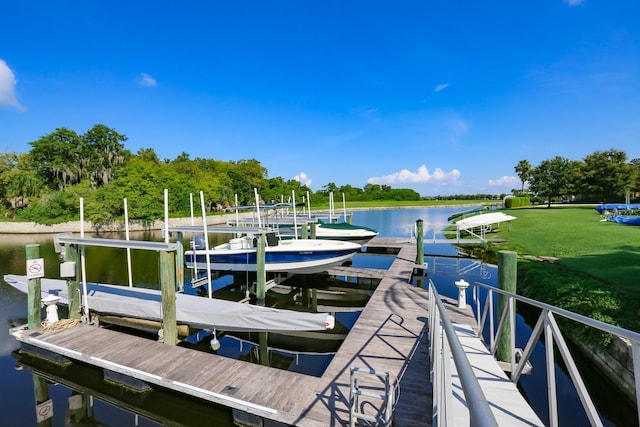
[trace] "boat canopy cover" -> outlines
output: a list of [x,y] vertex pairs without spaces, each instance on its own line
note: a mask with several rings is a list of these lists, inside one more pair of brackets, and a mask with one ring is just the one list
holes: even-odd
[[477,215],[457,221],[456,225],[458,229],[469,229],[477,227],[486,226],[498,223],[510,221],[516,219],[516,217],[506,214],[502,212],[494,212],[490,213]]
[[[334,319],[328,313],[310,313],[256,306],[248,304],[179,293],[176,293],[176,315],[178,324],[187,324],[195,328],[231,331],[319,331],[332,328]],[[89,310],[101,313],[159,321],[162,321],[161,291],[136,287],[87,283],[87,291],[89,302]],[[61,296],[60,304],[68,305],[67,284],[65,280],[55,279],[41,279],[41,294],[43,298],[50,294]],[[8,284],[26,294],[28,281],[27,276],[5,275],[4,279]]]

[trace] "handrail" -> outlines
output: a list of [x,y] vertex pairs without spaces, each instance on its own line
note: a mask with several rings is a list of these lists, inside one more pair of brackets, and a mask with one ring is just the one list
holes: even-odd
[[498,425],[493,413],[455,331],[434,284],[429,279],[429,289],[430,313],[429,320],[431,344],[432,376],[434,391],[433,401],[434,405],[434,425],[452,425],[449,408],[452,400],[451,381],[451,375],[449,367],[450,360],[452,356],[460,380],[463,393],[469,410],[470,426],[486,427]]
[[[546,356],[546,372],[548,383],[549,418],[551,426],[558,426],[557,401],[554,366],[554,345],[556,345],[563,360],[591,425],[596,426],[603,426],[602,421],[593,403],[562,334],[556,322],[554,315],[558,315],[582,324],[629,340],[631,343],[636,395],[636,404],[640,407],[640,356],[640,333],[628,330],[557,307],[503,290],[490,285],[474,282],[472,286],[474,300],[476,307],[477,334],[482,340],[482,332],[487,319],[489,323],[490,345],[491,352],[495,355],[497,343],[503,330],[504,325],[509,323],[508,319],[515,319],[515,301],[522,302],[542,310],[532,331],[528,341],[519,359],[515,359],[515,327],[512,323],[510,330],[511,378],[512,382],[517,383],[525,366],[532,354],[535,345],[544,333]],[[494,292],[507,298],[507,303],[502,313],[497,313],[500,317],[498,325],[495,330],[493,303]],[[481,302],[479,288],[485,288],[487,292],[483,308]],[[640,421],[640,408],[637,416]]]

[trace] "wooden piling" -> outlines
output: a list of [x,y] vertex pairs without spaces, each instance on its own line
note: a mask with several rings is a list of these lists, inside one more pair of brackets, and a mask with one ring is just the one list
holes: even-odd
[[[41,282],[40,278],[30,278],[28,281],[28,329],[34,329],[40,327],[42,322],[41,313]],[[26,257],[27,261],[32,260],[40,259],[40,244],[32,244],[30,245],[26,245]],[[30,275],[28,271],[26,275]]]
[[75,245],[65,245],[65,260],[68,262],[75,262],[75,276],[67,279],[68,310],[68,315],[69,319],[75,319],[80,320],[82,315],[81,311],[80,294],[80,288],[78,278],[80,275],[81,264],[77,261],[79,261],[78,247]]
[[167,344],[174,345],[178,343],[177,330],[176,307],[176,282],[174,252],[160,251],[160,278],[162,305],[163,325],[163,341]]
[[[498,251],[498,288],[515,294],[517,291],[517,253],[510,251]],[[496,357],[500,361],[507,362],[511,362],[511,344],[510,340],[512,328],[516,328],[513,322],[515,315],[506,320],[503,331],[498,342]],[[507,296],[502,295],[498,295],[498,314],[500,316],[508,302]]]
[[418,276],[424,276],[424,268],[422,267],[424,264],[424,249],[423,220],[419,219],[416,222],[416,251],[417,251],[415,263],[419,266],[416,272]]

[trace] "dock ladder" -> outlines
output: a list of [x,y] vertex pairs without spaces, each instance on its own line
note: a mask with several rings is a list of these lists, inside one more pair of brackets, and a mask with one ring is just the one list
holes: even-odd
[[[350,427],[355,427],[358,420],[364,420],[374,425],[387,427],[391,426],[393,417],[393,409],[395,405],[395,390],[391,384],[389,372],[384,372],[380,373],[369,369],[363,369],[356,367],[352,367],[350,371],[350,412],[349,416],[350,422]],[[382,404],[375,415],[365,414],[360,406],[360,396],[367,398],[376,399],[382,401]],[[378,382],[378,386],[362,385],[358,382],[358,374],[374,376],[380,379],[384,382],[384,394],[379,393],[382,389]],[[373,406],[368,401],[366,405]],[[370,391],[364,391],[365,387]]]

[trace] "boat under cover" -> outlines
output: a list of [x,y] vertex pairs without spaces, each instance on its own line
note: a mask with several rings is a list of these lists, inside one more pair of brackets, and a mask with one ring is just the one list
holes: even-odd
[[631,225],[640,226],[640,217],[638,216],[615,215],[608,220],[610,221],[627,225]]
[[623,203],[615,204],[617,203],[610,203],[606,204],[602,204],[595,207],[596,210],[602,215],[605,211],[611,211],[616,210],[620,211],[629,210],[636,210],[640,209],[640,204],[638,203],[625,204]]
[[316,227],[316,238],[321,239],[343,240],[364,241],[368,241],[379,234],[376,230],[363,226],[354,225],[346,222],[334,223],[319,222]]
[[[265,272],[274,272],[308,274],[322,272],[343,263],[352,257],[361,249],[361,244],[345,241],[318,239],[304,239],[280,240],[274,234],[268,233],[267,238],[267,244],[265,248]],[[220,271],[257,271],[257,236],[247,235],[241,237],[233,238],[229,242],[210,248],[208,252],[210,269]],[[196,249],[185,251],[185,261],[187,267],[206,271],[207,265],[207,249]]]
[[[328,313],[311,313],[257,306],[238,302],[207,298],[199,296],[176,293],[176,315],[178,324],[185,324],[194,328],[237,332],[248,331],[269,331],[273,332],[306,331],[322,331],[334,328],[335,319]],[[91,283],[87,283],[87,291],[89,310],[99,313],[157,321],[162,321],[162,304],[160,291],[151,289]],[[51,294],[59,296],[61,305],[68,305],[67,284],[65,280],[43,278],[41,282],[41,293],[42,299]],[[27,293],[28,280],[26,276],[14,275],[5,275],[4,279],[6,283],[22,292]]]

